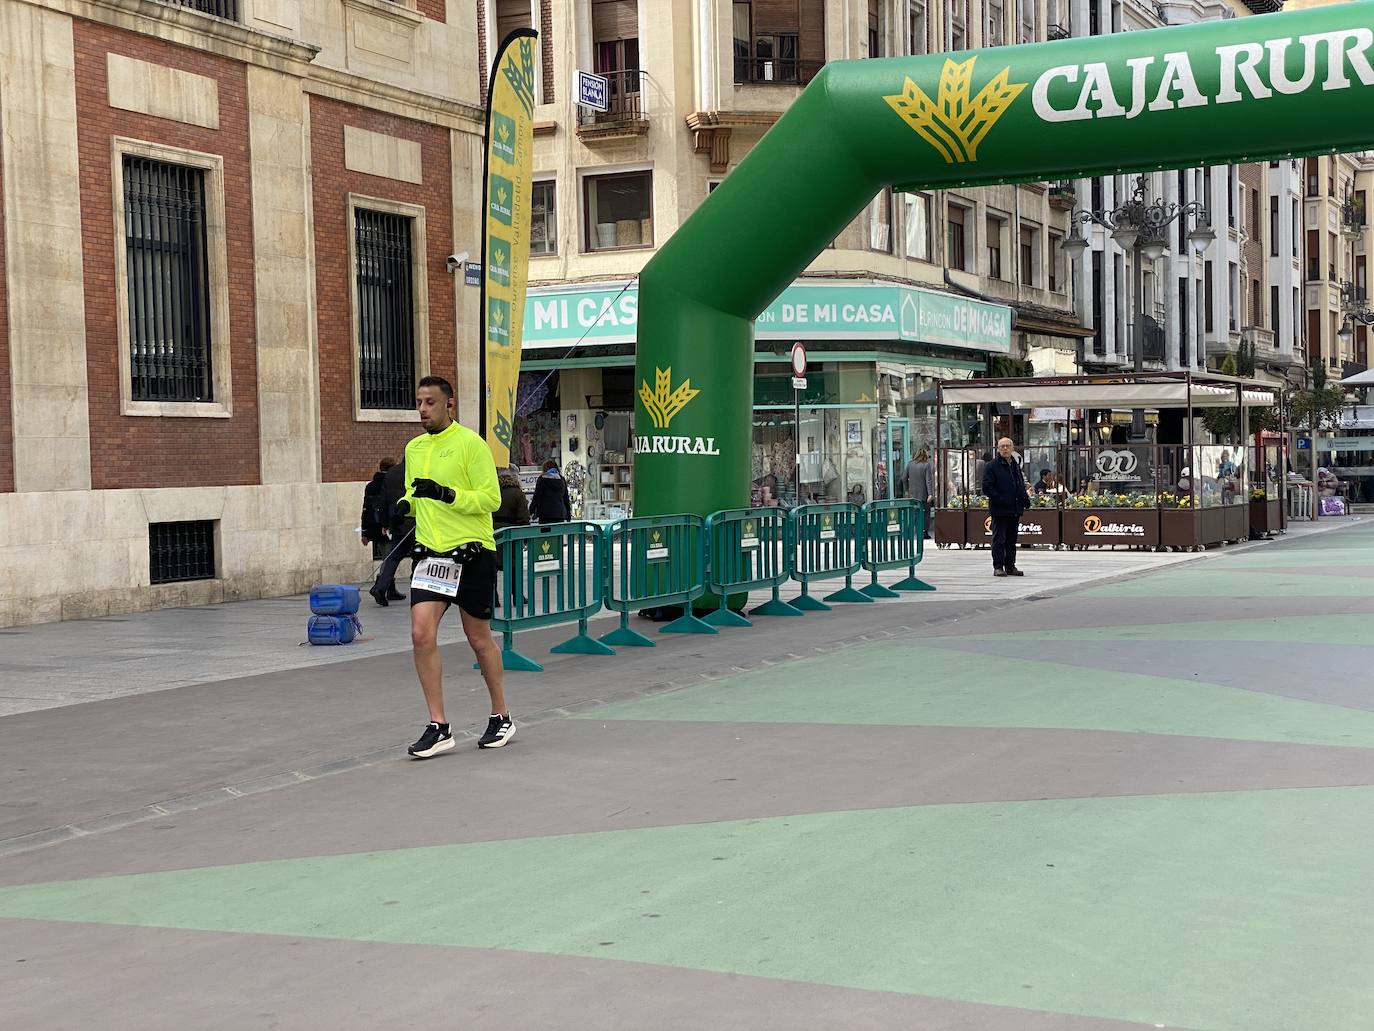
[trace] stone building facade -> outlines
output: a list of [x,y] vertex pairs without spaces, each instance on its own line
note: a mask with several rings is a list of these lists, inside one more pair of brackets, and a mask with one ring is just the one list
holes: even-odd
[[372,565],[357,536],[362,485],[383,455],[397,456],[415,430],[413,380],[431,370],[458,382],[463,421],[475,416],[476,293],[445,267],[453,252],[477,249],[483,128],[478,89],[476,23],[469,0],[199,0],[187,5],[142,0],[0,0],[0,528],[0,626],[291,593],[323,580],[361,579]]

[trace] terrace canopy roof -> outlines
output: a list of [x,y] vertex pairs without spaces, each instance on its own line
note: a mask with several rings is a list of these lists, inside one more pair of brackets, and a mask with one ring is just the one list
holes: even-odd
[[1190,376],[1181,372],[1137,375],[965,380],[945,380],[940,385],[941,403],[1006,403],[1020,407],[1109,408],[1113,407],[1165,409],[1193,407],[1197,408],[1234,407],[1238,401],[1248,407],[1272,406],[1278,403],[1278,389],[1262,382],[1218,375]]

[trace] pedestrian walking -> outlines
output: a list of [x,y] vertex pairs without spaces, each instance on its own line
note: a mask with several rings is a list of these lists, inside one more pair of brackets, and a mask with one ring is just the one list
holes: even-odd
[[543,463],[542,472],[536,483],[530,508],[530,515],[533,520],[542,523],[567,522],[571,517],[571,500],[566,480],[562,477],[556,461],[549,459]]
[[361,543],[372,547],[374,561],[383,559],[390,542],[389,525],[383,487],[386,472],[396,464],[395,459],[383,458],[364,490],[362,509],[360,519]]
[[409,485],[397,508],[415,520],[414,566],[410,593],[413,657],[430,719],[420,738],[407,749],[412,758],[426,759],[454,747],[455,743],[444,708],[442,660],[437,647],[438,627],[450,606],[457,603],[465,636],[478,664],[489,694],[491,712],[478,748],[502,748],[516,732],[504,697],[502,658],[490,630],[497,577],[492,515],[500,506],[500,489],[494,460],[486,443],[476,433],[456,422],[456,404],[451,383],[437,376],[425,376],[417,385],[416,407],[424,433],[409,441],[404,454]]
[[986,462],[982,483],[982,491],[987,496],[993,536],[992,553],[994,576],[1024,576],[1023,572],[1016,566],[1016,551],[1020,516],[1029,506],[1030,500],[1027,485],[1020,466],[1015,457],[1014,444],[1010,438],[1002,438],[997,445],[997,457]]
[[925,540],[930,538],[933,503],[934,477],[933,466],[925,449],[920,449],[906,467],[903,478],[907,496],[923,508],[924,516],[923,525]]
[[394,464],[386,471],[382,483],[382,497],[390,544],[369,593],[379,606],[386,607],[392,601],[404,600],[406,595],[395,588],[395,578],[401,562],[410,557],[414,541],[414,520],[400,512],[399,503],[406,493],[405,466],[403,461]]

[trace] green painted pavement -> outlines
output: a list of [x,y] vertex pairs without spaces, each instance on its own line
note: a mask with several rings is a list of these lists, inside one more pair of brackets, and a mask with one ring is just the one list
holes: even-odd
[[1374,1004],[1374,884],[1368,858],[1374,850],[1374,787],[933,806],[835,813],[468,844],[260,863],[0,889],[0,916],[217,931],[519,950],[628,960],[1188,1027],[1273,1031],[1365,1029]]
[[1258,617],[1250,619],[1220,620],[1199,620],[1186,623],[1134,623],[1110,626],[1053,629],[953,636],[931,640],[997,640],[1058,641],[1067,640],[1100,641],[1166,640],[1179,641],[1214,640],[1220,643],[1289,643],[1303,645],[1320,644],[1366,646],[1374,643],[1374,613],[1307,616]]
[[1176,679],[894,643],[845,650],[585,712],[577,718],[596,720],[662,720],[1083,729],[1374,747],[1374,714],[1192,680]]
[[1200,568],[1166,569],[1146,576],[1085,589],[1077,596],[1088,597],[1273,597],[1276,601],[1297,597],[1374,597],[1374,577],[1318,575],[1283,573],[1264,574],[1247,570],[1228,571],[1221,563]]

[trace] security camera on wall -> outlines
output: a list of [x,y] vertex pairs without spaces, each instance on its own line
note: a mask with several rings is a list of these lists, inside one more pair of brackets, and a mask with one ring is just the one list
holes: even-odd
[[453,274],[463,267],[469,256],[468,252],[460,252],[458,253],[449,255],[446,260],[446,270],[449,274]]

